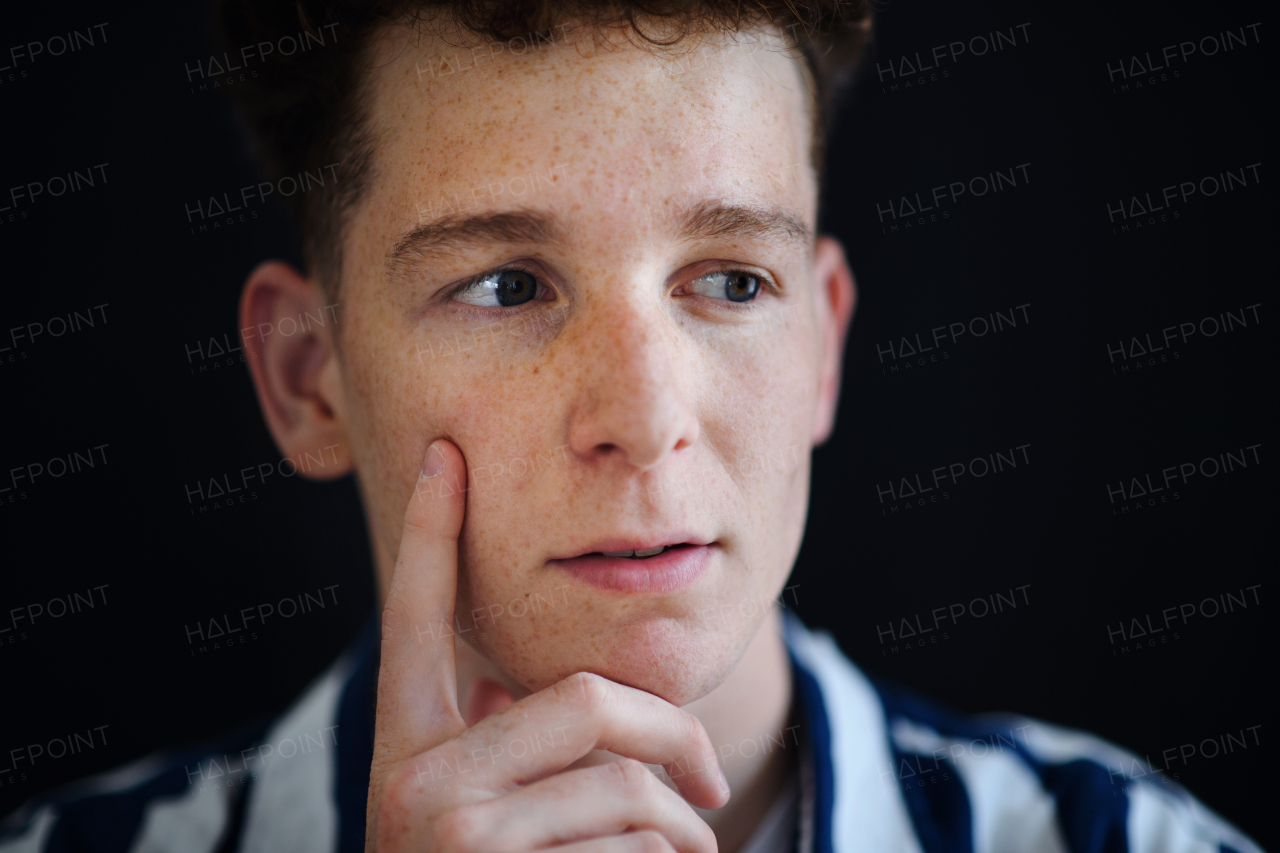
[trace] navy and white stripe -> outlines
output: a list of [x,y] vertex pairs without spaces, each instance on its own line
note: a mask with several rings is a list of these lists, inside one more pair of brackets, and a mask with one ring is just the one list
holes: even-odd
[[77,782],[52,796],[24,806],[0,827],[0,853],[179,853],[232,853],[236,851],[364,851],[365,799],[372,756],[373,714],[377,669],[375,622],[371,620],[352,647],[308,688],[290,710],[278,718],[250,725],[214,743],[146,759],[110,773]]
[[[792,659],[802,736],[797,849],[814,853],[1261,853],[1255,844],[1171,782],[1131,777],[1123,769],[1143,767],[1135,756],[1097,738],[1027,718],[1008,715],[969,717],[955,714],[899,688],[870,680],[847,660],[827,633],[810,631],[789,615],[785,635]],[[209,853],[298,851],[302,853],[358,853],[364,849],[365,802],[371,758],[377,669],[376,624],[372,619],[355,644],[281,717],[244,728],[214,744],[148,759],[79,783],[24,807],[0,828],[0,853]],[[274,746],[303,744],[288,756]]]
[[812,632],[789,618],[786,637],[796,666],[804,717],[814,735],[817,827],[814,853],[1012,853],[1016,851],[1076,853],[1261,853],[1259,847],[1168,779],[1133,778],[1125,770],[1144,766],[1137,757],[1091,735],[1014,715],[963,717],[891,685],[872,682],[848,661],[825,632]]

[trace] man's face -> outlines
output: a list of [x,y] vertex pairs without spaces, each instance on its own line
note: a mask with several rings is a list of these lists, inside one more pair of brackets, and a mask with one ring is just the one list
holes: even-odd
[[[756,35],[714,42],[677,60],[615,40],[607,46],[563,39],[517,55],[457,47],[390,29],[377,48],[372,79],[373,179],[346,232],[341,313],[341,419],[358,469],[384,590],[397,552],[403,514],[429,442],[443,436],[459,446],[470,472],[461,540],[456,629],[488,659],[532,691],[584,669],[685,704],[706,694],[729,674],[779,594],[798,550],[807,508],[809,449],[826,432],[832,398],[821,382],[830,300],[814,270],[815,179],[809,164],[809,94],[796,59]],[[647,561],[582,555],[677,543],[686,545]],[[440,626],[418,626],[425,642],[455,642]]]

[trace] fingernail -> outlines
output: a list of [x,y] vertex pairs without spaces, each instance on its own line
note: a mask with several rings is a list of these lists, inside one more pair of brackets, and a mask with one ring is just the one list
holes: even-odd
[[435,441],[429,447],[423,463],[422,474],[423,479],[431,479],[439,475],[444,468],[445,460]]
[[720,779],[720,784],[722,792],[729,792],[729,786],[724,771],[722,767],[718,767]]

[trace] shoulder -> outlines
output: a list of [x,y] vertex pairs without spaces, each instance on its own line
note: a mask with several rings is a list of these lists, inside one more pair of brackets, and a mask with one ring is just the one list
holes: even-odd
[[[254,723],[215,741],[151,756],[116,770],[82,780],[25,805],[0,825],[0,853],[42,853],[46,851],[157,853],[161,851],[326,851],[339,849],[341,805],[351,798],[339,783],[341,765],[359,767],[365,709],[357,682],[366,670],[356,650],[351,650],[318,677],[283,715]],[[359,837],[363,843],[363,795],[361,791]]]
[[[842,654],[828,633],[810,631],[794,619],[788,620],[788,638],[808,719],[818,698],[830,732],[828,749],[835,786],[832,796],[832,850],[944,850],[1113,851],[1260,852],[1260,848],[1144,760],[1091,734],[1012,714],[966,716],[892,684],[868,678]],[[880,825],[884,843],[870,846],[859,838],[869,821]],[[805,699],[805,680],[813,681]]]

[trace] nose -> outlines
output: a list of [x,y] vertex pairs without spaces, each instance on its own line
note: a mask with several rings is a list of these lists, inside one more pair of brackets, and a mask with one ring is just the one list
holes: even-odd
[[699,438],[699,424],[690,400],[691,372],[681,369],[679,331],[657,306],[642,306],[632,303],[613,306],[606,316],[584,318],[584,345],[578,349],[585,378],[571,416],[569,443],[571,452],[588,461],[616,457],[642,472],[653,468],[673,453],[694,444]]

